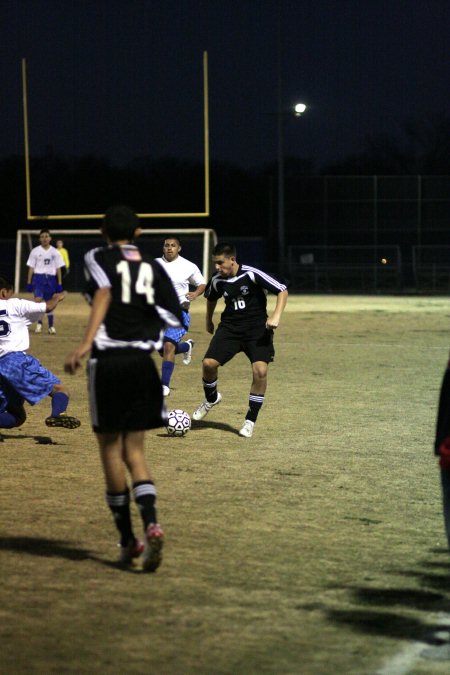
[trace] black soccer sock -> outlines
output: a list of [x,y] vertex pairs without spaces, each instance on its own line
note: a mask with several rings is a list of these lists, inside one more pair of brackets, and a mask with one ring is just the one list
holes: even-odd
[[125,492],[117,493],[106,492],[106,501],[113,515],[116,526],[121,536],[120,546],[126,546],[130,540],[134,539],[134,536],[132,528],[130,512],[130,497],[128,489]]
[[218,380],[211,382],[206,382],[203,378],[203,386],[206,399],[208,402],[213,403],[217,400],[217,384]]
[[138,507],[143,521],[144,529],[146,529],[150,523],[157,523],[157,516],[155,504],[156,504],[156,489],[154,483],[151,481],[137,481],[133,486],[134,499]]
[[250,393],[249,398],[249,408],[246,415],[246,419],[256,423],[257,416],[263,404],[264,400],[264,396],[254,394]]

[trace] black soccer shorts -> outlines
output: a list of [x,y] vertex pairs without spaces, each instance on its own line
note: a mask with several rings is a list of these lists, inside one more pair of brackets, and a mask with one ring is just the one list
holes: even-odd
[[94,431],[100,433],[138,431],[160,427],[166,424],[167,416],[162,394],[162,388],[158,372],[148,351],[136,349],[110,349],[103,352],[97,351],[94,357],[88,360],[87,369],[91,419]]
[[273,341],[273,330],[269,330],[264,327],[255,327],[240,331],[236,331],[234,327],[230,327],[225,324],[221,323],[218,327],[216,332],[212,338],[204,358],[211,358],[219,362],[219,364],[224,365],[240,352],[244,352],[252,364],[258,361],[269,363],[274,360],[275,353]]

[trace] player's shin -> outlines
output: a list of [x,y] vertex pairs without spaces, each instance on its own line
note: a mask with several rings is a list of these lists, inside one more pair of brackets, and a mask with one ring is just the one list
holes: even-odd
[[156,504],[156,489],[153,481],[138,481],[133,484],[133,492],[135,501],[140,512],[144,528],[145,531],[150,523],[157,523]]
[[264,396],[254,394],[250,393],[249,398],[249,407],[246,415],[246,419],[251,421],[256,422],[257,417],[262,406],[264,401]]
[[218,381],[217,379],[212,382],[208,382],[203,378],[203,386],[205,397],[208,402],[213,403],[217,400],[217,387]]
[[106,501],[113,515],[114,521],[121,537],[120,544],[123,547],[127,546],[130,541],[134,539],[134,536],[132,528],[130,510],[130,498],[129,491],[128,489],[124,492],[118,493],[106,492]]
[[162,364],[161,375],[161,379],[162,385],[169,387],[172,374],[173,374],[175,364],[173,362],[164,360]]
[[52,416],[57,418],[60,414],[65,412],[68,406],[69,400],[69,396],[63,392],[56,392],[52,397]]

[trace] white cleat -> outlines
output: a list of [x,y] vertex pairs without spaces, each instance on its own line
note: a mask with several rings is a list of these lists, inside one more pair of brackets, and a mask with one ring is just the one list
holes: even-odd
[[246,419],[243,426],[242,427],[239,432],[240,436],[248,438],[252,437],[255,423],[250,420]]
[[221,394],[218,391],[216,401],[212,402],[209,402],[205,399],[196,410],[192,413],[192,419],[198,421],[203,419],[208,413],[211,409],[213,407],[221,402],[222,398]]
[[168,397],[170,394],[170,388],[168,386],[164,385],[162,385],[162,392],[164,397]]
[[186,340],[186,341],[189,345],[189,350],[186,352],[182,362],[183,362],[184,365],[188,365],[191,363],[192,355],[192,350],[194,346],[195,342],[191,339]]
[[56,334],[56,330],[54,326],[48,328],[48,333],[51,334]]
[[41,333],[42,331],[42,324],[38,323],[35,328],[35,333]]

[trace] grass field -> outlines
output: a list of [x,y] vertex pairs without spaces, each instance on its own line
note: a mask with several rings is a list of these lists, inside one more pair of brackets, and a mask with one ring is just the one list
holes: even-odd
[[[270,366],[268,394],[252,439],[237,436],[246,411],[251,371],[246,360],[238,356],[219,373],[223,403],[182,439],[170,439],[162,429],[147,434],[147,455],[158,485],[159,516],[167,535],[163,564],[155,575],[117,569],[117,536],[106,504],[95,440],[90,429],[84,372],[69,378],[62,373],[63,359],[82,334],[88,309],[80,297],[72,294],[56,311],[57,336],[31,334],[31,352],[72,386],[71,411],[83,420],[80,430],[49,430],[43,423],[50,409],[48,400],[31,409],[24,427],[6,431],[0,447],[2,463],[0,562],[2,581],[0,596],[1,674],[31,673],[282,674],[429,674],[450,672],[450,566],[443,529],[438,472],[432,450],[437,398],[449,347],[450,306],[447,298],[343,297],[291,296],[276,338],[276,361]],[[194,303],[191,336],[197,341],[190,367],[176,364],[169,407],[192,411],[203,398],[200,361],[209,338],[203,329],[203,300]]]

